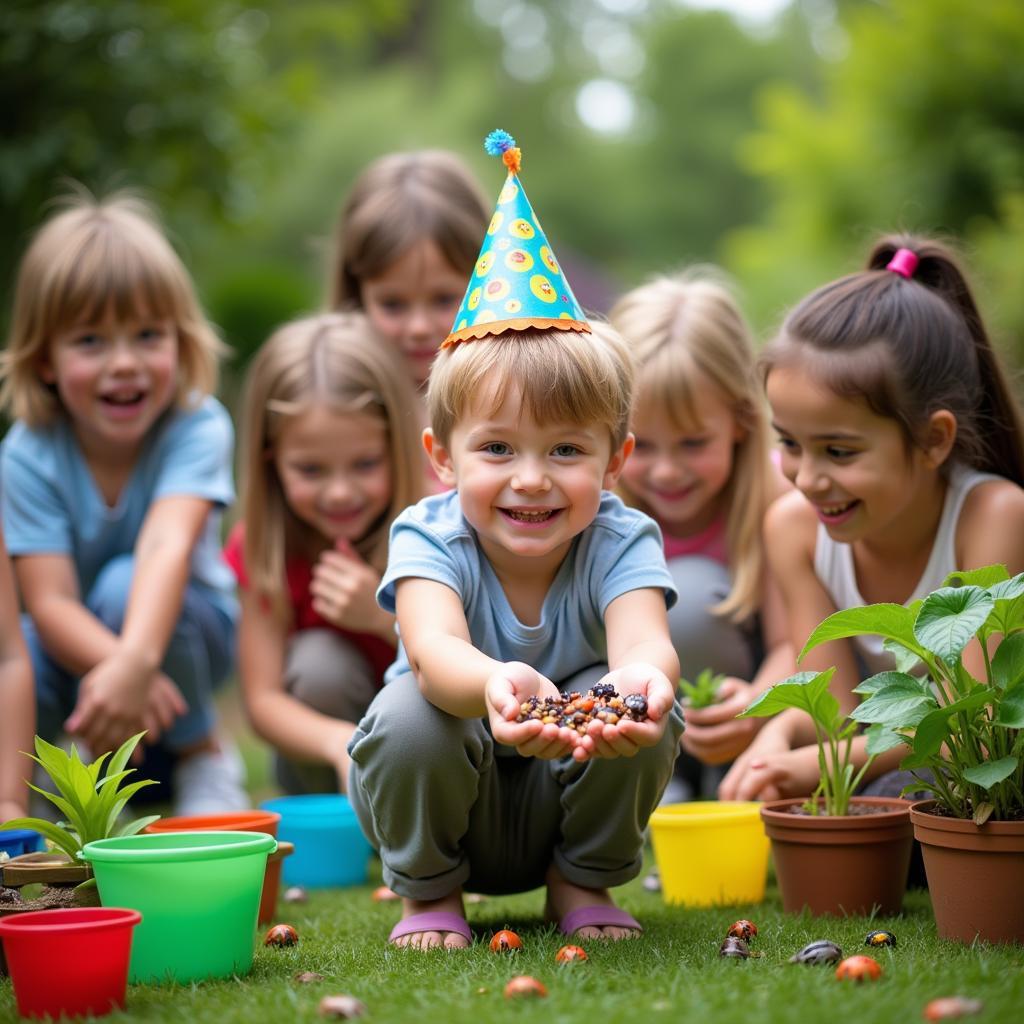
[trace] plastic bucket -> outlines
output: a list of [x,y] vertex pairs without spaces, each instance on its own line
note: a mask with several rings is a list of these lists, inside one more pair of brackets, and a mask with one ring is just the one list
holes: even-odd
[[137,910],[106,907],[89,907],[27,912],[0,919],[0,931],[12,980],[19,1014],[26,1017],[99,1016],[124,1007],[132,931],[142,918]]
[[284,884],[316,888],[343,887],[364,884],[367,880],[371,846],[362,833],[354,811],[345,796],[338,794],[311,794],[276,798],[261,804],[263,809],[280,813],[279,838],[294,843],[296,852],[283,865]]
[[129,972],[130,982],[188,981],[247,973],[252,967],[254,932],[267,857],[277,846],[273,837],[257,832],[173,832],[106,839],[86,844],[80,855],[92,864],[103,905],[127,906],[140,910],[145,918],[135,937]]
[[12,858],[20,855],[39,851],[44,848],[42,838],[38,833],[27,829],[11,829],[9,830],[0,830],[0,852],[5,852]]
[[691,802],[660,807],[652,815],[650,821],[653,846],[666,902],[694,907],[759,902],[764,898],[769,850],[769,844],[760,817],[760,802]]
[[[240,831],[261,832],[276,837],[280,814],[264,810],[249,810],[209,815],[182,816],[163,818],[152,823],[142,831],[147,834],[189,831]],[[281,860],[271,858],[266,865],[257,923],[262,925],[271,922],[275,915],[281,875]]]

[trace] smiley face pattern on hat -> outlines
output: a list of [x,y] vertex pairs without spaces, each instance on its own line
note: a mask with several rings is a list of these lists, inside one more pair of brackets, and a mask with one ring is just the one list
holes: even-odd
[[[562,271],[516,174],[510,172],[500,194],[464,298],[445,344],[515,329],[550,327],[553,320],[566,320],[565,329],[590,331],[585,316]],[[472,331],[478,325],[489,325],[486,331]]]

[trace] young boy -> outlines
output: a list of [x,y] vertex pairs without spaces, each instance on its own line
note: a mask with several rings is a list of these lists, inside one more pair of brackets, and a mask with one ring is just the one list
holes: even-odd
[[[634,443],[627,430],[632,374],[627,352],[610,328],[591,333],[556,264],[511,166],[499,205],[522,203],[509,225],[517,240],[531,240],[555,280],[527,286],[546,305],[549,287],[571,308],[553,324],[551,312],[516,299],[514,320],[483,317],[455,332],[433,366],[427,398],[431,424],[423,442],[439,479],[454,490],[425,499],[402,514],[392,527],[389,564],[377,595],[383,607],[396,611],[401,639],[397,661],[350,743],[349,795],[365,832],[381,852],[385,883],[403,896],[404,917],[390,935],[397,945],[463,947],[472,939],[462,908],[462,889],[512,893],[547,884],[547,914],[578,939],[635,937],[641,925],[614,905],[607,890],[636,876],[641,866],[643,829],[671,775],[683,719],[673,696],[679,665],[668,634],[666,608],[676,597],[654,522],[609,494]],[[647,697],[648,720],[590,724],[585,734],[535,720],[516,722],[522,701],[590,687],[599,681]],[[463,307],[475,311],[474,291],[507,248],[492,230]],[[508,296],[507,279],[499,278],[498,301]]]

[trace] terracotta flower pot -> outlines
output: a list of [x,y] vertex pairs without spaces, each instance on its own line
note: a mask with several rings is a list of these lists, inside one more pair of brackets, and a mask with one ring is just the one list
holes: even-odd
[[813,914],[868,915],[875,908],[887,916],[901,911],[913,840],[909,814],[910,802],[898,798],[854,797],[850,805],[875,808],[874,812],[837,816],[791,813],[804,802],[793,798],[764,803],[760,813],[772,846],[772,854],[786,912],[799,912],[806,906]]
[[996,943],[1024,943],[1024,821],[989,821],[979,828],[970,819],[959,819],[931,813],[937,801],[929,800],[913,804],[910,813],[915,837],[920,842],[939,937],[972,943],[975,939]]

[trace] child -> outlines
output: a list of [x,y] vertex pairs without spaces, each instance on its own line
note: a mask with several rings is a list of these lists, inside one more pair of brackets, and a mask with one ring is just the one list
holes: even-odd
[[439,345],[449,331],[488,222],[488,208],[481,189],[461,160],[450,152],[432,150],[385,155],[369,165],[358,178],[346,200],[336,231],[328,300],[330,309],[362,309],[376,332],[400,353],[416,388],[423,389]]
[[394,616],[379,609],[374,596],[385,565],[388,529],[396,514],[424,494],[414,396],[396,356],[370,338],[363,315],[352,313],[310,317],[281,327],[260,350],[249,370],[242,416],[242,521],[233,529],[224,552],[241,585],[239,664],[246,706],[255,731],[278,750],[278,780],[288,793],[346,789],[348,756],[345,750],[356,723],[367,709],[395,655]]
[[35,712],[31,667],[20,628],[17,597],[11,567],[3,537],[0,531],[0,707],[4,708],[0,720],[0,823],[28,814],[28,790],[24,779],[31,774],[30,764],[22,752],[33,750],[32,741],[35,728]]
[[756,380],[749,329],[728,291],[705,272],[694,271],[655,279],[622,297],[609,316],[630,347],[638,368],[631,423],[637,444],[621,475],[620,490],[626,502],[652,515],[661,528],[668,565],[679,593],[687,596],[669,611],[669,626],[683,676],[693,679],[705,668],[726,676],[713,706],[686,709],[685,755],[676,764],[678,798],[688,789],[710,797],[721,776],[713,771],[701,773],[701,764],[716,766],[731,760],[748,745],[762,719],[735,719],[753,697],[792,670],[793,661],[777,589],[766,568],[761,532],[766,507],[786,487],[770,461],[767,418]]
[[[518,150],[506,133],[491,133],[488,151],[502,152],[510,172],[462,308],[432,372],[428,395],[431,426],[422,439],[440,480],[455,490],[425,499],[399,517],[392,529],[389,562],[378,596],[385,609],[396,609],[401,640],[398,657],[351,743],[350,796],[364,830],[380,851],[386,884],[403,896],[404,916],[390,936],[397,945],[464,947],[472,938],[462,908],[462,888],[513,893],[547,883],[547,914],[578,937],[626,938],[638,934],[639,923],[614,906],[607,891],[640,871],[644,826],[670,776],[683,721],[672,695],[679,664],[667,633],[666,606],[676,598],[653,521],[609,494],[632,447],[628,421],[632,371],[626,349],[608,327],[591,333],[518,182]],[[516,722],[522,701],[587,688],[600,680],[646,698],[650,719],[609,725],[594,721],[583,735],[553,723]]]
[[39,732],[50,740],[63,728],[98,756],[142,729],[175,755],[173,782],[178,813],[239,809],[247,805],[238,761],[216,739],[213,689],[231,669],[236,610],[230,573],[219,557],[219,510],[233,500],[231,419],[213,397],[221,344],[202,315],[188,274],[141,201],[117,195],[102,202],[80,197],[42,226],[23,258],[18,277],[10,336],[4,358],[0,404],[16,420],[2,445],[3,525],[26,612],[23,623],[35,677]]
[[[785,496],[770,510],[766,525],[767,550],[787,607],[794,649],[800,649],[815,625],[835,610],[881,601],[907,603],[924,597],[955,570],[1003,562],[1014,575],[1024,569],[1024,436],[1021,417],[963,274],[946,249],[932,241],[906,236],[882,239],[864,270],[822,287],[791,312],[764,358],[767,394],[782,447],[782,469],[800,492]],[[787,712],[768,722],[722,783],[722,798],[747,799],[809,794],[817,784],[818,766],[809,717]],[[859,679],[894,665],[878,638],[835,641],[813,651],[800,667],[811,670],[837,665],[836,695],[847,712],[856,702],[851,691]],[[871,770],[876,777],[895,765],[906,751],[898,749],[878,758]],[[859,764],[864,764],[863,736],[853,744]]]

